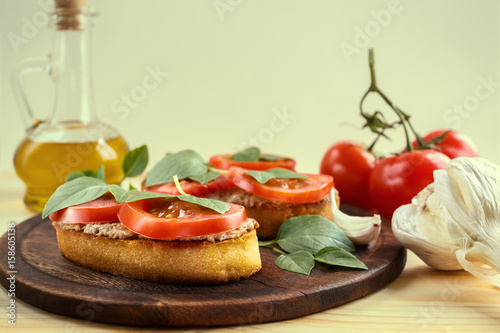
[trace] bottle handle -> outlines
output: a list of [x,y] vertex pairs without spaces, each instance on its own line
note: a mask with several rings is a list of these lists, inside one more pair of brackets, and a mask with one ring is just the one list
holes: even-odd
[[35,116],[33,112],[26,93],[24,85],[24,79],[27,74],[38,72],[44,72],[50,75],[51,68],[50,63],[50,56],[47,57],[29,58],[20,63],[13,71],[11,77],[12,85],[17,103],[20,109],[25,127],[28,132],[37,127],[42,121]]

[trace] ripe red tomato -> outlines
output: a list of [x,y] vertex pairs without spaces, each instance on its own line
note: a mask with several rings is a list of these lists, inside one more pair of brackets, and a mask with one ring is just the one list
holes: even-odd
[[231,159],[233,155],[231,154],[220,155],[212,156],[209,160],[209,162],[214,168],[226,170],[233,166],[243,168],[249,170],[267,170],[273,168],[283,168],[288,169],[294,171],[296,162],[292,159],[288,158],[280,158],[276,160],[267,160],[262,158],[258,161],[236,161]]
[[225,214],[220,214],[208,208],[175,199],[153,198],[124,203],[118,214],[120,221],[128,228],[137,233],[150,238],[165,240],[171,240],[186,237],[195,237],[202,236],[224,232],[237,227],[247,220],[246,212],[244,207],[236,204],[230,204],[231,208]]
[[[456,157],[464,156],[469,157],[479,157],[478,151],[474,143],[471,138],[460,132],[452,130],[450,130],[443,139],[442,141],[436,144],[437,148],[444,154],[452,159]],[[442,129],[437,129],[432,131],[422,138],[427,143],[433,140],[444,134],[448,130]],[[412,144],[415,149],[419,145],[415,140]]]
[[408,151],[399,155],[387,157],[380,160],[374,167],[369,179],[369,192],[375,207],[382,216],[391,219],[395,209],[404,204],[410,203],[413,197],[429,184],[433,182],[433,171],[437,169],[444,169],[450,160],[450,158],[442,153],[431,149]]
[[[188,194],[199,197],[204,197],[212,193],[234,186],[234,185],[227,175],[222,175],[215,179],[205,184],[202,184],[196,181],[188,179],[184,179],[180,180],[180,184],[183,191]],[[170,182],[168,183],[150,186],[144,189],[146,191],[153,192],[157,192],[169,194],[174,195],[180,195],[179,191],[178,191],[174,182]]]
[[369,195],[369,179],[371,172],[376,160],[375,156],[363,148],[362,144],[358,142],[341,141],[334,144],[326,151],[321,162],[320,173],[333,176],[335,183],[335,188],[338,190],[341,202],[368,209],[374,208]]
[[113,195],[108,192],[99,198],[89,202],[65,208],[50,214],[49,217],[52,221],[70,223],[99,223],[114,222],[118,221],[117,214],[123,204],[117,203]]
[[248,170],[236,167],[230,167],[228,175],[235,185],[246,191],[266,199],[282,202],[295,203],[310,203],[319,201],[325,198],[331,191],[334,185],[332,176],[327,175],[302,174],[310,179],[271,179],[264,184],[260,183],[251,176],[244,173]]

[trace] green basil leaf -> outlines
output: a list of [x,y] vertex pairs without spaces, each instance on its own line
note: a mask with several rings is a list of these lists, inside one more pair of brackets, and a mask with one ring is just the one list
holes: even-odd
[[275,155],[263,154],[261,154],[260,157],[260,159],[268,161],[277,161],[284,158],[285,157]]
[[91,176],[95,173],[93,172],[95,171],[88,169],[85,170],[77,171],[69,173],[66,178],[67,183],[68,182],[74,179],[81,177],[86,177],[84,176],[93,177]]
[[133,150],[128,152],[124,159],[122,164],[122,168],[124,173],[124,177],[134,177],[140,175],[145,169],[149,161],[149,155],[148,150],[146,145],[137,148]]
[[47,202],[42,213],[42,219],[54,212],[67,207],[84,203],[89,202],[98,198],[110,190],[108,185],[101,179],[85,176],[73,179],[57,188],[57,189]]
[[318,251],[314,257],[316,261],[331,265],[353,268],[368,270],[367,266],[352,254],[338,247],[334,246],[328,246]]
[[260,157],[260,149],[256,147],[250,147],[238,153],[237,153],[232,156],[232,160],[236,161],[247,162],[252,162],[259,161]]
[[263,171],[251,170],[244,172],[251,176],[260,183],[264,184],[268,181],[273,178],[286,179],[309,179],[308,177],[294,172],[290,170],[282,168],[273,168]]
[[142,192],[138,192],[128,197],[125,201],[126,202],[132,202],[146,199],[157,198],[163,198],[170,199],[178,197],[174,195],[169,195],[164,193],[154,192],[148,192],[144,191]]
[[213,180],[219,177],[220,175],[220,173],[215,171],[209,171],[203,175],[187,177],[190,179],[198,182],[202,184],[205,184],[212,180]]
[[310,273],[315,264],[314,257],[309,252],[305,251],[299,251],[293,253],[287,254],[283,254],[277,257],[275,261],[276,266],[282,269],[289,271],[306,275],[310,275]]
[[92,173],[92,177],[105,181],[105,175],[104,166],[100,166],[96,171]]
[[67,182],[80,177],[91,177],[103,180],[105,180],[105,177],[104,166],[100,166],[97,170],[93,171],[94,170],[87,169],[79,171],[72,172],[67,175],[66,180]]
[[229,210],[231,206],[227,203],[219,200],[205,198],[201,198],[190,195],[181,195],[177,196],[154,192],[140,192],[128,197],[124,202],[130,202],[147,199],[156,198],[164,198],[168,199],[177,198],[180,200],[193,203],[213,210],[221,214],[225,213]]
[[109,187],[110,191],[113,195],[118,203],[122,203],[129,197],[134,194],[138,192],[136,189],[132,189],[128,190],[128,191],[117,185],[110,185]]
[[194,203],[201,206],[211,209],[221,214],[223,214],[228,211],[231,207],[228,203],[221,201],[213,199],[203,198],[197,197],[190,195],[181,195],[177,197],[183,201]]
[[354,244],[349,240],[341,229],[331,221],[318,215],[305,215],[291,218],[283,223],[278,232],[276,240],[280,247],[289,252],[306,251],[314,255],[320,250],[328,246],[337,246],[350,252],[355,252]]
[[258,244],[261,247],[268,246],[276,244],[278,240],[276,239],[273,240],[261,241],[259,239]]
[[169,154],[160,160],[152,169],[149,173],[146,180],[146,187],[166,183],[173,181],[173,176],[177,175],[179,179],[202,175],[206,173],[208,169],[206,164],[201,156],[193,150],[184,150],[177,153]]

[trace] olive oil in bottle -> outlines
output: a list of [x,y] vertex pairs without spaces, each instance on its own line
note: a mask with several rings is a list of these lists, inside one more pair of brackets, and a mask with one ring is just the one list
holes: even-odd
[[[24,113],[27,130],[27,135],[18,147],[14,159],[14,164],[17,174],[25,182],[27,190],[24,200],[27,207],[38,212],[42,211],[46,202],[59,185],[64,183],[68,174],[73,171],[88,170],[95,170],[103,165],[105,169],[105,178],[108,183],[118,183],[123,176],[121,166],[128,149],[126,142],[116,130],[108,124],[100,121],[95,110],[91,70],[90,39],[93,14],[86,6],[86,0],[56,0],[52,24],[54,31],[54,42],[52,55],[45,61],[26,61],[13,72],[14,90],[20,106]],[[51,76],[55,85],[55,101],[53,111],[47,119],[40,121],[34,116],[22,86],[24,75],[34,71],[44,71]]]
[[62,185],[70,172],[80,170],[95,170],[103,165],[105,169],[105,178],[108,183],[118,183],[123,176],[122,167],[123,158],[129,149],[122,137],[119,136],[111,139],[91,142],[45,142],[35,141],[26,137],[18,148],[14,161],[16,171],[27,187],[26,194],[24,201],[26,206],[36,211],[42,211],[46,202],[58,186]]

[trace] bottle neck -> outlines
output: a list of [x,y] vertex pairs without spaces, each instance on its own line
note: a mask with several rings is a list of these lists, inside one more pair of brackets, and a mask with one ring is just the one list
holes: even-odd
[[68,18],[56,14],[56,27],[54,39],[54,47],[51,61],[52,63],[51,72],[55,85],[55,97],[54,112],[50,120],[51,124],[60,124],[87,125],[98,121],[95,107],[91,63],[91,27],[89,14],[82,13],[71,18],[72,26],[62,25],[61,22],[67,22]]

